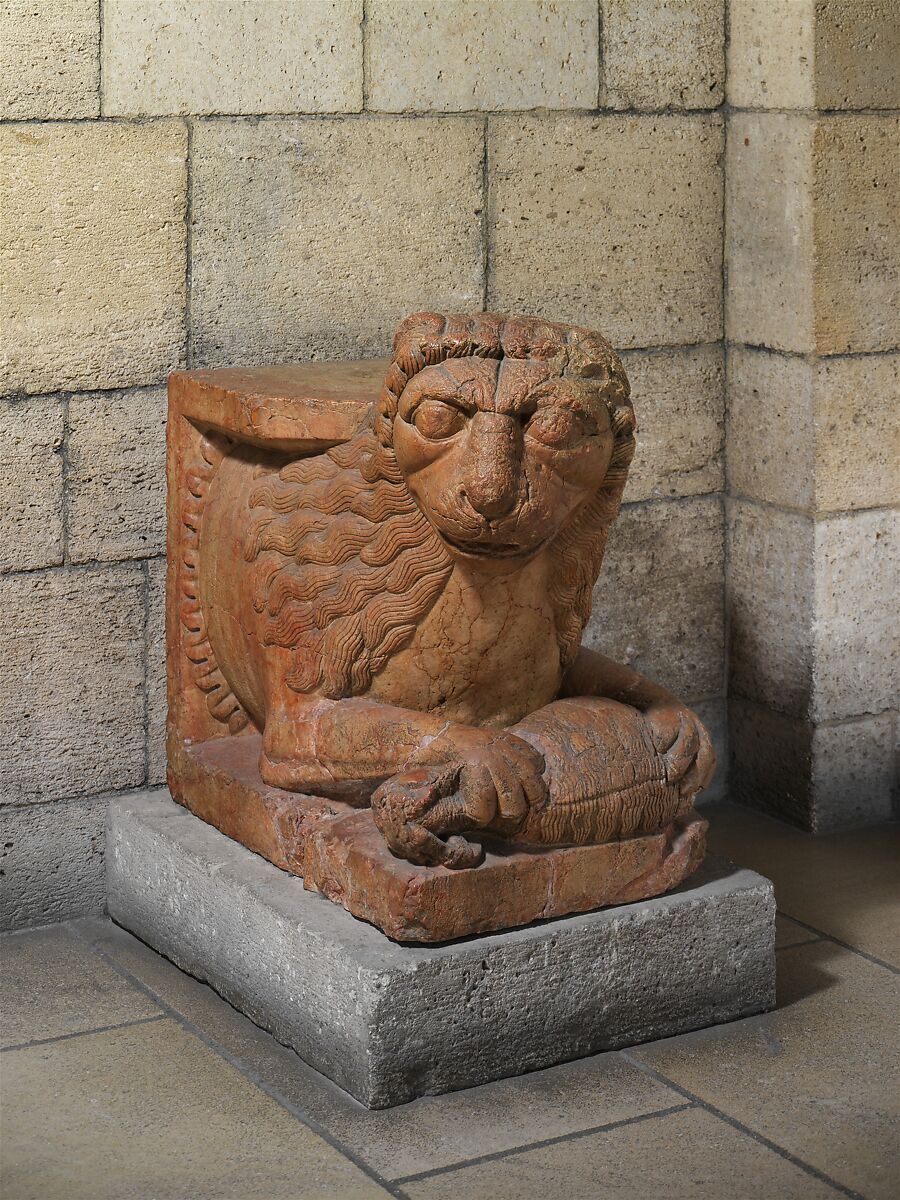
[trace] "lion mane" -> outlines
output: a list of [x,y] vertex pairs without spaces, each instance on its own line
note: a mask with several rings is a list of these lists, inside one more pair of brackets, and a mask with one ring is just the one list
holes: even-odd
[[550,591],[562,666],[573,661],[590,611],[592,590],[602,562],[608,530],[618,511],[634,447],[635,422],[625,370],[609,343],[597,333],[536,318],[482,314],[473,317],[424,313],[408,317],[397,329],[392,360],[370,421],[350,441],[315,456],[297,459],[257,482],[249,497],[252,516],[245,549],[247,562],[259,561],[254,606],[264,618],[263,642],[292,650],[292,665],[285,682],[301,694],[317,689],[334,699],[364,694],[390,657],[404,647],[444,589],[454,565],[448,551],[415,503],[398,468],[392,445],[393,424],[401,394],[410,378],[425,367],[456,357],[547,359],[560,374],[592,380],[609,412],[615,442],[609,467],[593,498],[582,505],[554,540]]

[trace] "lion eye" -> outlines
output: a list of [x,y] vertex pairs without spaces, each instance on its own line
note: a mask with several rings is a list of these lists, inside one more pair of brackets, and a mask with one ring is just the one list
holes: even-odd
[[554,449],[566,449],[573,448],[590,432],[581,418],[570,409],[563,407],[547,407],[537,411],[526,427],[526,436],[544,445]]
[[431,440],[440,440],[448,438],[460,431],[465,423],[465,416],[458,408],[429,398],[417,406],[412,419],[416,430],[424,437]]

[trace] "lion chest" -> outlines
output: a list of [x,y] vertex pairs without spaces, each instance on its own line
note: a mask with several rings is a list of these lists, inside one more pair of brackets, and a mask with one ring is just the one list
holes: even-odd
[[435,713],[463,723],[499,726],[509,725],[557,697],[562,678],[553,614],[543,586],[537,586],[531,570],[508,577],[476,577],[456,567],[442,595],[421,621],[410,643],[374,678],[368,695],[382,702]]

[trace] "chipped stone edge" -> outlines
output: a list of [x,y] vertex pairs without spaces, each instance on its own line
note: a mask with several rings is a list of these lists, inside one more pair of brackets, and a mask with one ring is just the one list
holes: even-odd
[[109,808],[107,864],[110,916],[187,971],[208,983],[227,1000],[370,1108],[379,1108],[528,1071],[591,1054],[749,1015],[774,1006],[774,897],[771,883],[756,873],[709,859],[687,885],[654,899],[437,946],[400,946],[189,813],[163,789],[115,799]]

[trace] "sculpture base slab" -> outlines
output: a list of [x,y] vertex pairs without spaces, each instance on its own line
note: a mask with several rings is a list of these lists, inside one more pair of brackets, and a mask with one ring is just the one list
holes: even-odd
[[163,789],[111,802],[106,857],[110,916],[185,970],[205,981],[240,1010],[369,1107],[383,1107],[738,1018],[774,1006],[774,893],[768,879],[720,860],[708,859],[685,886],[662,897],[437,946],[400,946],[177,805]]
[[599,844],[520,850],[508,845],[487,843],[484,861],[477,868],[462,870],[414,865],[392,854],[375,825],[371,810],[270,787],[259,776],[260,735],[208,741],[187,750],[174,741],[169,748],[172,795],[199,817],[284,870],[303,877],[305,888],[320,892],[400,942],[437,943],[656,896],[679,885],[695,871],[704,857],[707,822],[691,809],[662,831]]

